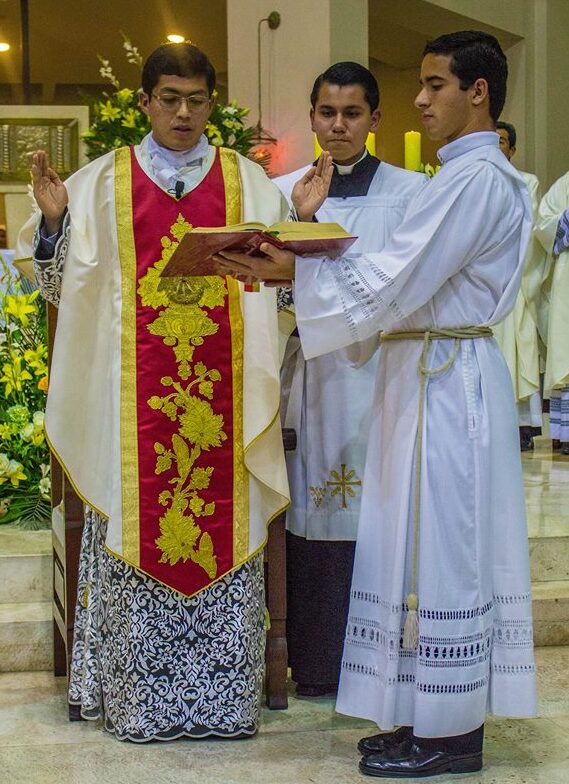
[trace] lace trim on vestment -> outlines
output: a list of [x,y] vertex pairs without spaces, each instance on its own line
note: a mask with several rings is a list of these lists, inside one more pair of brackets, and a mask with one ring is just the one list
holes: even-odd
[[[58,308],[60,301],[64,262],[69,245],[70,227],[70,218],[68,212],[64,219],[61,233],[55,245],[53,257],[44,261],[34,257],[34,270],[38,287],[43,298]],[[33,240],[34,256],[41,241],[40,232],[40,227],[38,223]]]

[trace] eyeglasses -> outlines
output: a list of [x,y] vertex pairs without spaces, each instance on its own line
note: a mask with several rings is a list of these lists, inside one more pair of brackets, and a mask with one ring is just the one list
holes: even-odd
[[177,112],[181,107],[183,102],[186,102],[188,113],[196,113],[203,109],[209,104],[211,99],[201,95],[193,95],[185,96],[172,93],[168,93],[160,94],[152,93],[152,95],[163,109],[168,112]]

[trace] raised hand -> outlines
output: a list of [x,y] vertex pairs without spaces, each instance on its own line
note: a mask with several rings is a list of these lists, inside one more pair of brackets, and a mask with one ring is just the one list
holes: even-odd
[[55,171],[48,165],[46,152],[38,150],[33,156],[31,170],[33,190],[36,201],[45,219],[45,229],[48,235],[56,234],[61,227],[68,201],[68,195],[66,187]]
[[295,185],[292,191],[292,201],[298,216],[303,221],[310,221],[317,211],[322,205],[328,194],[333,172],[333,164],[330,152],[324,151],[316,163]]

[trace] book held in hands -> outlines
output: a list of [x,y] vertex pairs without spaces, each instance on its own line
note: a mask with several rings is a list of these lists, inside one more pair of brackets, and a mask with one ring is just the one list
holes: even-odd
[[265,242],[291,251],[298,256],[338,258],[357,240],[336,223],[281,222],[268,227],[259,223],[244,223],[221,227],[198,227],[185,234],[160,275],[166,277],[189,277],[221,274],[215,261],[212,256],[223,250],[239,252],[254,256],[263,256],[259,248]]

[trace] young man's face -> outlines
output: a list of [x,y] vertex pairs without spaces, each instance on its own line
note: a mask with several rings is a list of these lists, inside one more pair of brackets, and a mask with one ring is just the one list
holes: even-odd
[[480,130],[478,113],[474,107],[479,106],[478,84],[484,80],[479,80],[466,90],[461,90],[459,79],[450,70],[451,57],[429,53],[423,59],[420,79],[421,89],[415,100],[415,105],[422,111],[422,121],[430,139],[447,143],[476,130]]
[[212,101],[209,94],[205,76],[183,77],[162,74],[150,95],[140,94],[140,107],[150,120],[155,141],[162,146],[177,151],[187,150],[194,146],[205,129],[212,107]]
[[499,144],[501,150],[510,161],[516,151],[516,147],[510,145],[509,136],[507,130],[503,128],[498,128],[496,132],[500,135]]
[[342,86],[324,82],[320,87],[315,107],[310,111],[311,126],[322,149],[330,152],[335,162],[348,165],[357,161],[363,152],[368,134],[375,131],[378,127],[380,116],[379,110],[371,112],[370,106],[366,100],[363,87],[358,84]]

